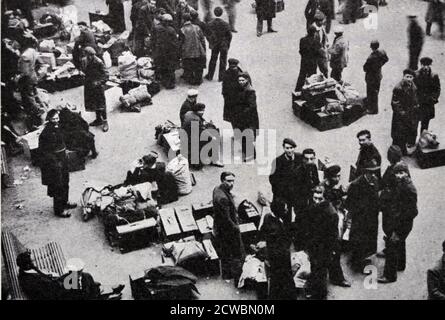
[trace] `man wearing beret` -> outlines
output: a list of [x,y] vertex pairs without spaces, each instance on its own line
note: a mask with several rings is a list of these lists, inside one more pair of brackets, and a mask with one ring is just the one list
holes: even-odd
[[295,205],[295,200],[297,196],[297,192],[295,183],[297,178],[296,176],[298,167],[302,164],[302,157],[301,153],[295,152],[297,146],[294,140],[285,137],[282,144],[284,150],[283,154],[275,159],[272,165],[272,171],[269,177],[269,179],[272,189],[274,201],[284,201],[287,205],[287,215],[284,220],[285,223],[291,223],[292,211]]
[[438,75],[432,72],[431,67],[433,60],[428,57],[424,57],[420,59],[421,67],[416,73],[414,80],[414,82],[417,88],[417,96],[420,108],[420,112],[421,132],[424,130],[428,130],[430,120],[435,117],[435,110],[434,105],[438,103],[441,90],[440,80]]
[[391,234],[386,246],[386,258],[383,276],[378,279],[378,283],[388,283],[397,281],[397,271],[404,271],[406,267],[406,240],[413,227],[413,219],[418,215],[417,202],[417,191],[409,175],[408,166],[404,163],[395,164],[393,171],[396,177],[396,187],[393,200],[394,204],[390,217],[386,218],[391,220]]
[[391,105],[393,110],[392,124],[391,129],[391,136],[393,140],[393,144],[400,147],[404,155],[407,155],[407,147],[409,148],[414,146],[416,142],[418,123],[418,107],[417,88],[413,81],[415,74],[413,70],[407,69],[403,71],[403,79],[397,84],[393,90]]

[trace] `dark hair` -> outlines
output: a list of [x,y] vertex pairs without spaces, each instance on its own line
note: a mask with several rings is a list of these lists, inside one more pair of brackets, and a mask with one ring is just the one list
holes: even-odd
[[227,171],[223,171],[225,172],[222,172],[220,178],[221,182],[225,181],[226,177],[231,176],[235,177],[235,174],[231,172]]
[[316,154],[314,150],[310,148],[305,149],[303,151],[303,155],[309,154],[313,154],[315,156]]
[[191,15],[189,13],[186,13],[182,16],[183,22],[191,21]]
[[307,31],[308,35],[314,35],[316,31],[317,30],[315,26],[311,25],[308,29]]
[[415,76],[415,72],[413,70],[409,69],[406,69],[403,71],[403,75],[409,74],[410,75]]
[[83,26],[88,27],[87,23],[83,21],[79,22],[76,24],[79,26]]
[[375,50],[379,48],[380,46],[380,45],[379,41],[375,40],[373,40],[370,45],[371,49]]
[[223,14],[223,10],[222,8],[218,6],[218,7],[215,8],[214,11],[215,16],[219,17]]
[[356,137],[359,138],[361,136],[366,135],[367,137],[367,138],[371,139],[371,134],[369,130],[365,129],[366,130],[362,130],[357,133]]
[[52,109],[48,111],[46,117],[46,121],[50,121],[51,119],[52,118],[57,114],[59,113],[59,110],[55,109]]

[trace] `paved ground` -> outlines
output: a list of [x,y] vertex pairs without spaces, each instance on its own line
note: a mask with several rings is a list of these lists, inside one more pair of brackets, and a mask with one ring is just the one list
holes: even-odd
[[[290,94],[295,85],[299,69],[298,41],[305,34],[304,1],[286,1],[286,11],[277,15],[273,26],[280,32],[257,38],[255,32],[256,19],[250,9],[250,1],[242,1],[238,6],[237,28],[240,32],[235,34],[229,56],[238,58],[251,75],[258,98],[258,108],[261,128],[276,129],[278,145],[283,137],[288,136],[296,140],[300,151],[306,147],[314,147],[320,158],[329,157],[342,165],[346,177],[348,165],[356,161],[358,150],[355,134],[363,128],[370,129],[377,147],[384,154],[391,143],[390,134],[391,111],[390,104],[392,88],[399,80],[408,60],[406,45],[406,13],[413,12],[419,13],[422,24],[426,6],[425,2],[410,0],[398,0],[380,9],[377,30],[366,30],[361,22],[345,26],[345,34],[350,42],[350,64],[343,76],[361,92],[366,92],[362,66],[369,52],[369,42],[377,37],[391,60],[385,67],[380,98],[380,113],[375,116],[367,116],[348,127],[321,133],[297,119],[292,113]],[[57,219],[52,213],[52,203],[40,181],[40,171],[33,167],[30,177],[23,185],[2,191],[2,226],[11,228],[28,247],[40,246],[49,241],[60,241],[67,257],[79,257],[87,263],[86,270],[103,283],[128,282],[127,274],[160,264],[159,247],[155,246],[123,255],[109,246],[104,237],[101,224],[95,219],[86,223],[81,221],[80,210],[75,211],[70,219]],[[419,193],[419,214],[407,243],[408,258],[406,271],[401,274],[397,283],[379,286],[377,290],[364,290],[364,276],[351,273],[345,261],[345,271],[353,286],[349,289],[331,287],[329,299],[426,299],[426,269],[432,265],[441,253],[440,245],[444,239],[445,229],[443,190],[445,186],[442,178],[445,168],[420,170],[412,159],[407,159],[411,167],[411,172]],[[159,150],[154,139],[154,127],[167,119],[178,121],[178,111],[189,87],[181,82],[175,90],[161,91],[153,100],[154,104],[143,110],[141,114],[115,113],[110,114],[110,132],[94,131],[100,156],[95,160],[89,161],[85,170],[71,174],[70,198],[78,201],[83,188],[94,179],[115,185],[123,180],[129,163],[151,150]],[[225,168],[238,174],[235,189],[239,200],[247,198],[255,201],[257,191],[262,190],[270,196],[270,189],[267,176],[259,176],[254,165],[229,165]],[[255,299],[251,292],[237,292],[232,285],[218,279],[203,279],[197,284],[203,299]],[[207,104],[206,119],[212,119],[221,127],[229,126],[221,120],[223,103],[220,83],[207,81],[199,87],[199,100]],[[218,183],[220,168],[206,168],[196,174],[198,183],[193,192],[171,206],[211,199],[211,189]],[[433,68],[445,80],[444,42],[439,40],[437,34],[426,40],[423,53],[434,58]],[[62,99],[83,107],[83,87],[59,93],[51,97],[54,104]],[[87,10],[105,7],[101,1],[74,0],[79,7],[79,20],[87,20]],[[445,132],[441,124],[445,119],[444,104],[442,100],[437,109],[437,116],[430,126],[443,141]],[[20,175],[22,168],[30,163],[21,156],[11,161],[17,179]],[[124,299],[132,299],[128,285],[124,292]],[[382,259],[373,259],[374,263],[382,270]],[[82,113],[87,120],[93,119],[93,114]],[[15,208],[18,203],[24,205],[21,211]]]

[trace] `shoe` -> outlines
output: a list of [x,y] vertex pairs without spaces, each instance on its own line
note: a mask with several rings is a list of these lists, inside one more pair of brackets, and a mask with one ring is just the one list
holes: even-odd
[[271,33],[276,33],[279,32],[273,29],[268,29],[268,32]]
[[234,29],[232,29],[231,32],[234,33],[238,33],[238,31]]
[[109,130],[109,126],[107,121],[104,121],[103,124],[102,128],[103,132],[107,132]]
[[399,266],[401,267],[397,267],[397,271],[401,271],[399,272],[405,271],[406,267],[407,266]]
[[102,125],[103,122],[101,122],[103,121],[99,119],[95,119],[93,122],[89,123],[89,126],[98,126]]
[[114,294],[118,294],[123,291],[123,290],[125,287],[125,285],[121,284],[117,285],[116,287],[112,287],[112,290]]
[[224,167],[224,164],[220,161],[215,161],[217,162],[213,162],[211,165],[216,167],[220,167],[220,168]]
[[383,284],[387,283],[391,283],[396,282],[396,279],[389,279],[383,276],[384,277],[380,277],[377,279],[378,283],[383,283]]
[[77,207],[77,205],[78,204],[74,203],[67,202],[65,206],[66,209],[73,209]]
[[209,81],[212,81],[212,78],[207,74],[204,78]]
[[99,153],[97,152],[93,153],[92,152],[91,157],[92,159],[96,159]]
[[337,286],[344,287],[351,287],[351,286],[350,282],[346,281],[347,280],[344,280],[340,281],[331,281],[332,284]]
[[257,37],[261,37],[262,33],[258,32],[257,33]]
[[71,215],[71,213],[67,211],[63,211],[62,213],[58,214],[56,214],[56,216],[64,218],[69,218]]
[[349,21],[341,21],[338,23],[343,24],[349,24]]

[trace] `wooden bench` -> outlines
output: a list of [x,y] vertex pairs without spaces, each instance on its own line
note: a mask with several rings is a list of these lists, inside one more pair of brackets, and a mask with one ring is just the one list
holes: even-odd
[[[2,230],[2,252],[5,264],[7,276],[11,287],[11,295],[13,300],[26,300],[27,298],[25,294],[22,290],[19,283],[18,276],[19,269],[16,262],[17,256],[21,253],[27,250],[11,232]],[[52,273],[58,276],[61,276],[66,273],[66,261],[60,245],[55,242],[51,242],[39,248],[29,250],[31,253],[31,258],[35,266],[44,273]]]

